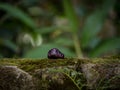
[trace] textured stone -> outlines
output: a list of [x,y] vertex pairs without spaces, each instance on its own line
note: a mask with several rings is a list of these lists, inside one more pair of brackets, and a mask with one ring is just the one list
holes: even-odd
[[18,66],[0,66],[0,90],[34,90],[33,87],[34,86],[32,80],[32,76],[27,73],[24,71],[18,68],[16,67]]

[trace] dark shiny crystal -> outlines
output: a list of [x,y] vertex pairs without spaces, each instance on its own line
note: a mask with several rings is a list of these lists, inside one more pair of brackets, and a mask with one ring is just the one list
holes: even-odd
[[54,48],[48,51],[48,58],[51,59],[64,59],[64,54],[60,52],[57,48]]

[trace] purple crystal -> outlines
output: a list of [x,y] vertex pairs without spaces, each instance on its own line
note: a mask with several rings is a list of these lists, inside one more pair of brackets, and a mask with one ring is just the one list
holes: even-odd
[[57,48],[54,48],[48,51],[48,58],[51,59],[64,59],[64,54],[60,52]]

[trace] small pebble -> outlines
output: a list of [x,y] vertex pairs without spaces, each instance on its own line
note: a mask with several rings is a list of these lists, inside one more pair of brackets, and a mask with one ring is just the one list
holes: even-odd
[[52,48],[52,49],[48,51],[48,58],[51,59],[64,59],[64,55],[61,51],[60,53],[60,50],[56,48]]

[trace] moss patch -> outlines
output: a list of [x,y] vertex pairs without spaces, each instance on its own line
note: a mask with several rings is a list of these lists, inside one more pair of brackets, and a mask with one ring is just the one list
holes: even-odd
[[48,67],[53,67],[62,66],[71,65],[75,64],[75,60],[71,58],[72,59],[59,59],[55,60],[43,59],[11,59],[5,58],[7,59],[1,59],[0,61],[0,65],[9,65],[16,66],[28,72],[36,69],[40,69]]
[[109,58],[108,57],[106,58],[101,58],[85,59],[69,58],[53,60],[51,59],[20,59],[8,58],[0,59],[0,65],[9,65],[16,66],[28,72],[30,72],[36,69],[40,69],[48,67],[56,67],[60,66],[73,65],[77,63],[81,64],[82,63],[93,63],[98,64],[96,63],[101,64],[120,63],[120,57],[115,57],[117,58],[113,57]]

